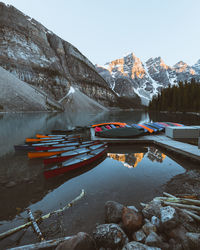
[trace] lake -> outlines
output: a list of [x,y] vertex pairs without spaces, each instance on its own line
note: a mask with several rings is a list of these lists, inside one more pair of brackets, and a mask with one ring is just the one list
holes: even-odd
[[[140,202],[145,202],[149,201],[154,197],[162,194],[164,190],[164,185],[174,176],[185,172],[187,168],[196,167],[192,163],[170,155],[162,150],[148,145],[139,146],[129,145],[118,145],[109,147],[107,155],[94,164],[82,169],[70,173],[46,180],[43,174],[43,165],[41,159],[28,160],[26,152],[14,152],[13,144],[22,144],[27,137],[34,137],[36,133],[49,133],[53,130],[58,129],[64,130],[73,128],[77,126],[87,126],[93,124],[104,122],[117,121],[130,123],[138,123],[152,121],[167,121],[183,123],[187,125],[200,124],[200,117],[195,115],[185,114],[147,113],[140,111],[114,111],[95,114],[73,113],[32,113],[0,114],[0,199],[1,203],[0,208],[0,233],[19,225],[23,224],[27,216],[26,209],[29,208],[34,212],[45,214],[63,207],[80,194],[83,188],[86,192],[85,196],[72,207],[57,217],[51,218],[45,222],[41,223],[40,227],[47,239],[60,237],[66,235],[71,235],[80,231],[91,232],[94,228],[96,223],[104,223],[104,205],[106,201],[111,200],[117,201],[126,205],[134,205],[139,206]],[[32,227],[27,230],[17,233],[10,237],[0,241],[0,248],[10,247],[37,242],[37,237],[33,232]]]

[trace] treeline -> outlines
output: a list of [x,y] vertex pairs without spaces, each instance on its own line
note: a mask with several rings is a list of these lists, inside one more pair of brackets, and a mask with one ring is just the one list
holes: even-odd
[[181,82],[176,86],[169,86],[168,88],[162,89],[161,93],[157,96],[153,97],[152,101],[149,104],[148,110],[153,111],[170,111],[174,112],[178,111],[187,112],[200,112],[200,82],[196,82],[195,79],[192,79],[191,82]]

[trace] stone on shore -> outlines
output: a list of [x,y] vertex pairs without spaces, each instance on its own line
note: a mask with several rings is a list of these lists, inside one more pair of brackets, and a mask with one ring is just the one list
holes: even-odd
[[187,232],[186,235],[186,237],[188,241],[189,248],[192,249],[196,250],[200,249],[200,233],[193,233]]
[[111,224],[104,224],[98,225],[94,231],[93,232],[93,237],[96,243],[98,248],[102,247],[106,248],[117,249],[121,249],[127,242],[128,244],[128,238],[124,232],[119,226],[119,225],[113,223]]
[[179,221],[178,216],[176,212],[175,208],[174,208],[170,206],[165,206],[167,207],[162,207],[160,208],[161,220],[162,225],[166,230],[174,228],[178,225]]
[[143,230],[141,230],[143,229],[139,230],[133,233],[132,237],[134,241],[141,242],[139,243],[144,243],[146,238],[146,236]]
[[123,226],[125,230],[126,231],[130,233],[134,232],[138,230],[142,227],[143,223],[143,216],[141,212],[137,212],[132,209],[124,207],[123,209],[122,216],[122,220]]
[[162,206],[160,201],[153,200],[147,204],[146,205],[143,209],[142,212],[145,218],[149,219],[150,220],[152,216],[156,216],[156,217],[160,218],[160,209]]
[[122,217],[122,211],[124,207],[123,205],[117,202],[113,201],[107,201],[105,205],[105,222],[108,223],[119,223],[121,221]]
[[92,238],[91,236],[86,233],[82,232],[79,232],[78,234],[74,236],[63,242],[57,246],[56,250],[90,250],[97,250],[95,242]]
[[150,221],[146,220],[146,222],[143,226],[142,228],[145,233],[147,236],[152,232],[157,232],[157,230],[156,226],[151,223]]
[[124,250],[161,250],[161,248],[147,246],[147,245],[134,241],[128,243],[121,249]]
[[160,236],[158,236],[158,234],[152,231],[147,237],[145,241],[145,244],[149,246],[157,247],[161,247],[162,248],[163,243]]

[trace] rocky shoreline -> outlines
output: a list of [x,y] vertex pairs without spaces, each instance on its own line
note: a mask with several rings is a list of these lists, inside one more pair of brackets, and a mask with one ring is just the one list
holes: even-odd
[[96,225],[92,236],[81,232],[58,245],[57,250],[66,249],[79,249],[92,250],[96,249],[103,250],[120,249],[124,250],[141,249],[157,250],[160,249],[199,249],[200,241],[200,227],[194,218],[188,214],[186,210],[173,206],[167,206],[160,200],[155,198],[147,204],[141,204],[144,206],[139,210],[133,206],[125,206],[114,201],[107,201],[105,205],[105,224]]

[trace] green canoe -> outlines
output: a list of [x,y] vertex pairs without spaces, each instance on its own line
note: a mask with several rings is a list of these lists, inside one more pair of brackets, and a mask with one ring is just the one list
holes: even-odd
[[99,137],[110,138],[132,138],[143,134],[145,130],[132,127],[131,128],[127,127],[122,127],[124,128],[117,128],[109,129],[102,131],[98,132],[97,131],[95,135]]

